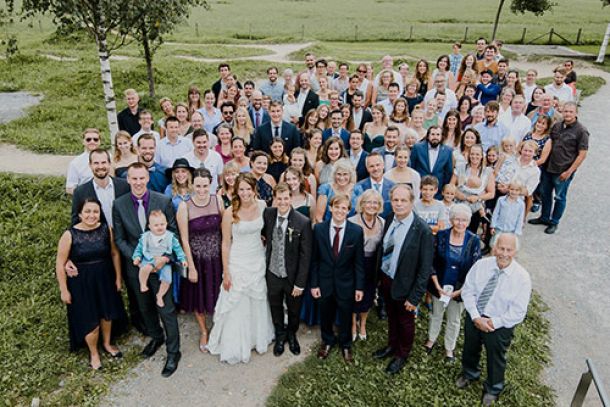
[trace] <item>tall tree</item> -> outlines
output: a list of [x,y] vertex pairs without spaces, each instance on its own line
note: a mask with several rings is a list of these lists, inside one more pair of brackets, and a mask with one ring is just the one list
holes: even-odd
[[[523,14],[526,12],[532,12],[535,16],[540,16],[551,9],[557,4],[549,0],[512,0],[510,10],[515,14],[519,13]],[[499,3],[495,18],[492,35],[492,40],[495,39],[500,17],[505,1],[506,0],[500,0]]]
[[48,13],[52,15],[54,23],[59,27],[66,29],[84,28],[95,41],[97,46],[104,94],[104,99],[112,145],[118,129],[115,95],[113,88],[111,69],[109,60],[110,52],[125,44],[128,32],[124,28],[131,17],[126,11],[132,2],[131,0],[23,0],[22,6],[25,17],[39,13]]
[[123,21],[129,24],[123,28],[141,45],[144,58],[146,62],[149,91],[151,97],[155,97],[155,89],[153,65],[153,58],[156,51],[163,42],[163,36],[168,33],[172,32],[178,24],[184,21],[188,16],[191,7],[202,6],[209,10],[209,5],[206,0],[157,0],[148,2],[140,1],[135,1],[130,5],[131,21]]

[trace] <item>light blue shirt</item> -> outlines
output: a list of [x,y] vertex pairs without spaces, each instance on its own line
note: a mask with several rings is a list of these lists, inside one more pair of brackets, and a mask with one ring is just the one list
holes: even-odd
[[214,108],[213,112],[214,113],[210,115],[204,107],[201,108],[197,111],[202,114],[204,120],[204,124],[203,128],[209,133],[213,133],[214,128],[222,121],[222,114],[218,108]]
[[496,229],[495,233],[513,233],[517,235],[521,235],[525,211],[525,205],[522,198],[518,198],[516,202],[508,199],[508,196],[504,196],[499,198],[493,213],[491,221],[491,227]]
[[392,229],[396,229],[393,234],[394,246],[389,269],[383,271],[392,279],[394,279],[398,261],[403,244],[409,231],[414,219],[414,215],[412,211],[406,218],[400,221],[394,217],[393,221],[388,230],[384,239],[384,247],[387,245],[389,237],[392,233]]
[[270,96],[274,102],[275,101],[282,102],[284,91],[284,81],[279,79],[274,83],[272,83],[268,80],[263,83],[259,88],[259,89],[263,95]]
[[176,142],[172,144],[168,137],[163,138],[157,145],[156,150],[155,161],[166,168],[171,168],[173,165],[175,160],[184,156],[193,150],[193,145],[190,140],[179,135]]
[[450,70],[454,75],[457,80],[458,69],[459,70],[461,62],[463,58],[463,55],[458,53],[458,54],[449,53],[450,66]]
[[487,126],[487,120],[478,124],[474,127],[480,134],[482,146],[485,154],[491,145],[495,146],[499,148],[502,140],[509,135],[509,131],[507,127],[503,124],[497,121],[493,126]]

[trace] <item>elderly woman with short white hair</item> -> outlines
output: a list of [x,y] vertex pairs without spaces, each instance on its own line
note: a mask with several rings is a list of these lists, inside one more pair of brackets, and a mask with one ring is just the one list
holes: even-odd
[[447,313],[444,341],[446,359],[450,362],[455,362],[454,351],[460,330],[461,315],[464,307],[460,294],[468,272],[472,266],[481,256],[480,241],[479,237],[467,229],[471,219],[472,212],[466,204],[456,204],[451,207],[449,218],[451,227],[445,230],[439,231],[435,239],[435,246],[433,264],[433,271],[428,286],[428,291],[432,294],[433,306],[429,322],[428,339],[424,346],[428,354],[432,352],[441,329],[444,314]]

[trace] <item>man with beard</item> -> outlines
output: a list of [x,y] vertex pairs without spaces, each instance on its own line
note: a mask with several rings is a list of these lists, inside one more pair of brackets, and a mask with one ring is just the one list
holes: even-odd
[[153,191],[163,193],[170,182],[165,175],[165,167],[155,162],[156,140],[151,134],[142,134],[138,140],[137,150],[139,159],[139,162],[143,163],[149,170],[149,180],[147,188]]
[[552,95],[553,97],[557,97],[558,101],[565,102],[573,101],[573,92],[572,88],[565,83],[566,74],[566,70],[563,68],[558,68],[554,70],[553,82],[549,84],[544,87],[546,93]]
[[[251,121],[256,130],[261,124],[265,123],[270,120],[269,114],[266,109],[264,109],[262,104],[263,100],[263,92],[255,90],[252,94],[250,101],[251,105],[248,109]],[[277,101],[281,103],[281,100]]]
[[110,156],[107,150],[100,149],[96,149],[89,153],[89,166],[93,175],[93,179],[76,188],[73,195],[71,220],[73,225],[79,222],[78,209],[83,201],[89,198],[93,198],[99,200],[101,204],[102,212],[99,220],[103,223],[108,223],[112,228],[112,209],[113,201],[129,191],[129,186],[126,181],[120,178],[110,176],[111,163]]
[[479,133],[484,153],[492,146],[499,148],[502,140],[509,135],[509,131],[507,127],[498,121],[499,109],[499,104],[494,101],[487,103],[484,110],[485,120],[474,127]]
[[212,178],[210,188],[211,194],[218,190],[218,183],[219,177],[223,170],[223,160],[219,153],[209,148],[209,134],[202,129],[198,129],[193,132],[192,139],[194,145],[194,149],[182,157],[188,161],[190,166],[196,169],[199,168],[205,168],[210,171]]
[[[351,98],[352,112],[352,120],[354,124],[354,127],[362,131],[365,124],[372,121],[372,115],[370,111],[363,106],[364,96],[360,90],[356,90]],[[346,90],[345,95],[348,94]],[[358,81],[357,77],[355,81]]]
[[422,178],[427,175],[431,175],[437,178],[439,182],[438,192],[436,193],[435,198],[441,200],[443,187],[450,182],[453,174],[453,166],[452,149],[441,143],[442,137],[442,130],[440,126],[431,126],[428,130],[425,140],[414,145],[411,153],[409,166],[418,172]]
[[278,68],[274,66],[267,68],[268,80],[262,83],[259,88],[263,95],[267,95],[271,97],[273,102],[274,101],[282,102],[282,98],[284,93],[284,80],[278,80]]

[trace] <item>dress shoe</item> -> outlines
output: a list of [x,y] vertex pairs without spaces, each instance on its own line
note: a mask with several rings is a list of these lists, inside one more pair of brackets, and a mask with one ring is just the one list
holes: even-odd
[[149,358],[153,356],[159,348],[164,342],[164,340],[160,340],[152,339],[146,346],[143,350],[141,354],[146,358]]
[[458,389],[463,389],[469,386],[473,381],[474,380],[469,379],[462,375],[456,381],[456,383],[455,383]]
[[332,346],[324,344],[321,344],[320,348],[318,352],[317,357],[320,359],[327,359],[329,355],[332,348]]
[[376,359],[384,359],[392,355],[394,353],[393,352],[392,348],[388,346],[389,347],[382,348],[378,350],[373,353],[373,357]]
[[540,217],[536,218],[528,220],[528,223],[534,225],[548,225],[549,223],[550,222],[541,218],[543,217]]
[[407,358],[396,357],[391,360],[386,369],[386,373],[391,374],[397,374],[403,368],[407,361]]
[[557,225],[553,224],[550,225],[546,227],[548,228],[545,228],[544,233],[549,234],[553,234],[555,233],[557,229]]
[[292,334],[288,336],[289,349],[293,355],[299,355],[301,350],[300,345],[295,334]]
[[387,313],[385,307],[381,306],[377,308],[377,311],[379,320],[387,320]]
[[532,207],[531,208],[530,212],[535,213],[539,211],[541,206],[539,203],[533,203]]
[[345,362],[349,364],[353,363],[353,354],[351,350],[351,348],[343,348],[342,351],[342,355]]
[[174,354],[168,354],[166,362],[161,374],[164,377],[169,377],[176,371],[181,357],[181,354],[182,353],[178,352]]
[[426,354],[430,354],[433,350],[436,344],[437,343],[434,343],[430,346],[423,345],[423,346],[425,350]]
[[285,349],[283,341],[276,341],[274,345],[273,352],[274,356],[278,356],[277,357],[281,356],[284,352]]
[[488,393],[484,393],[481,403],[484,406],[492,406],[494,402],[498,400],[498,396],[497,395],[493,395]]

